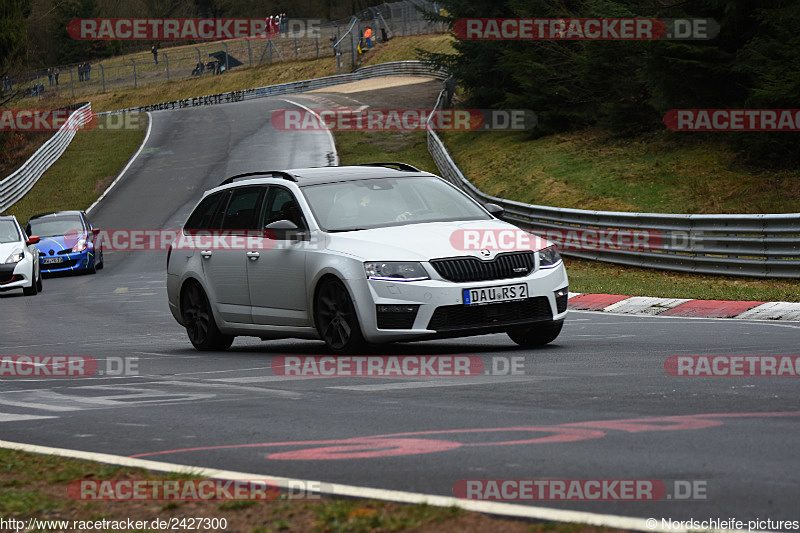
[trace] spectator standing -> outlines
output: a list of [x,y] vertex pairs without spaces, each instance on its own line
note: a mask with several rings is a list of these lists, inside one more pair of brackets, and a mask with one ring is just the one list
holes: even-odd
[[47,73],[50,87],[53,87],[54,83],[53,82],[53,71],[52,67],[50,68],[48,68]]
[[372,48],[372,43],[371,39],[372,35],[372,30],[370,26],[368,26],[364,33],[364,37],[367,45],[367,48],[370,49]]
[[151,47],[151,52],[153,55],[155,64],[157,65],[158,63],[158,50],[155,44]]
[[79,80],[81,83],[84,79],[84,67],[83,63],[79,63],[77,68]]
[[85,81],[90,81],[91,64],[88,62],[86,62],[85,65]]
[[53,73],[55,81],[55,85],[58,86],[59,84],[59,76],[60,72],[58,68],[59,67],[55,67],[53,71]]
[[283,33],[288,33],[288,18],[285,12],[280,15],[280,20],[281,28]]

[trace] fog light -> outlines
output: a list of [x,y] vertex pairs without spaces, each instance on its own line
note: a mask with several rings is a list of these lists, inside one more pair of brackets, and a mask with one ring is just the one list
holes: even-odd
[[555,296],[557,309],[557,313],[562,313],[566,311],[568,306],[569,289],[568,286],[563,288],[559,289],[554,292]]

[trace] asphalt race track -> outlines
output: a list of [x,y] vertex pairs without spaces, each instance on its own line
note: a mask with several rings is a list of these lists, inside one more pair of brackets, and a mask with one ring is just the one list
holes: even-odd
[[[521,350],[504,335],[391,345],[374,352],[381,355],[468,355],[481,357],[487,370],[521,357],[522,373],[442,378],[319,377],[291,379],[275,375],[270,363],[281,355],[324,354],[322,342],[237,339],[229,352],[197,353],[168,311],[165,290],[165,251],[106,253],[106,268],[95,275],[47,278],[40,296],[1,295],[0,355],[80,355],[96,357],[103,375],[77,378],[0,378],[0,440],[107,453],[253,473],[451,496],[459,479],[639,479],[663,481],[667,492],[660,501],[541,501],[520,503],[627,516],[699,520],[713,518],[797,520],[800,491],[800,402],[796,377],[674,377],[665,372],[664,361],[671,355],[797,355],[799,322],[687,319],[572,312],[558,341],[540,350]],[[142,153],[91,216],[98,228],[178,228],[204,190],[241,171],[328,165],[332,145],[326,133],[274,131],[269,122],[270,111],[291,105],[280,99],[261,99],[239,103],[152,113],[152,132]],[[683,498],[687,480],[700,490]],[[128,365],[128,375],[118,375],[120,363]]]

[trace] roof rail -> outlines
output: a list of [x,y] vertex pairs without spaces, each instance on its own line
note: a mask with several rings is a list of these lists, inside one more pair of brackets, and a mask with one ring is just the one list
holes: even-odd
[[271,175],[269,176],[280,177],[290,181],[297,182],[296,177],[288,172],[275,170],[268,171],[260,171],[244,173],[235,175],[226,179],[217,186],[223,186],[231,183],[238,179],[256,176]]
[[396,169],[401,171],[416,172],[421,172],[419,169],[411,165],[405,163],[395,162],[376,162],[374,163],[367,163],[356,165],[359,166],[384,167],[391,168],[396,167]]

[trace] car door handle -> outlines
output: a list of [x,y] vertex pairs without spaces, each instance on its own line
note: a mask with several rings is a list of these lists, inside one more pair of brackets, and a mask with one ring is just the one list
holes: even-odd
[[210,258],[212,255],[212,251],[210,250],[203,250],[199,252],[201,256],[206,259]]
[[246,253],[246,255],[247,257],[254,261],[258,259],[260,257],[260,253],[256,251],[250,251]]

